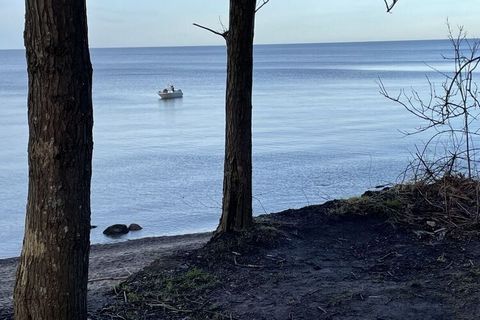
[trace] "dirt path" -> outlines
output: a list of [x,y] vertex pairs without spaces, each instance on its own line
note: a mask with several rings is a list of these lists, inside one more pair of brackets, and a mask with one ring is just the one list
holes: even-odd
[[[170,255],[179,250],[192,250],[201,246],[207,242],[211,235],[210,233],[198,234],[141,239],[112,244],[98,245],[93,245],[90,256],[89,281],[89,308],[95,309],[101,306],[104,301],[104,293],[110,290],[123,279],[147,266],[153,261],[160,258],[165,255]],[[10,313],[12,301],[12,295],[18,258],[0,260],[0,319],[4,319],[2,313]]]

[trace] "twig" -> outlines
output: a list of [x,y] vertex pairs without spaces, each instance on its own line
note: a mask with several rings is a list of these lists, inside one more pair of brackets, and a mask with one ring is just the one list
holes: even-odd
[[124,280],[128,279],[129,276],[124,276],[122,277],[111,277],[97,278],[88,280],[89,284],[91,282],[108,281],[111,281]]
[[261,5],[260,5],[255,9],[255,13],[257,12],[271,0],[263,0]]
[[222,30],[225,32],[227,29],[224,24],[220,16],[219,15],[219,19],[218,17],[220,25],[222,26]]
[[183,310],[179,309],[167,304],[162,302],[160,302],[156,303],[146,304],[150,307],[162,307],[171,311],[178,312],[187,313],[191,313],[194,311],[190,310]]
[[274,256],[270,255],[266,255],[266,258],[269,259],[278,263],[282,263],[286,261],[286,259],[282,258],[278,258]]
[[387,13],[391,13],[392,10],[399,0],[394,0],[389,4],[387,0],[384,0],[385,6],[386,4]]
[[301,190],[303,194],[307,201],[307,205],[310,205],[310,202],[308,197],[307,194],[306,194],[304,189],[303,188],[302,186]]
[[387,254],[383,256],[378,259],[377,260],[377,261],[382,262],[387,258],[393,255],[396,255],[399,254],[395,251],[391,251],[393,252],[390,252]]
[[264,206],[263,205],[263,204],[260,199],[254,196],[251,197],[256,200],[257,202],[258,200],[258,202],[262,208],[265,214],[268,214]]
[[304,296],[312,295],[323,289],[322,287],[315,289],[311,291],[310,291],[303,295]]
[[201,25],[196,23],[193,23],[194,26],[198,27],[211,32],[224,38],[225,39],[226,39],[228,34],[228,30],[224,30],[224,32],[223,33],[207,27]]
[[244,264],[241,264],[237,262],[236,256],[234,256],[233,259],[236,266],[250,268],[264,268],[264,266],[262,265]]
[[325,314],[327,314],[327,311],[323,308],[319,306],[316,307]]

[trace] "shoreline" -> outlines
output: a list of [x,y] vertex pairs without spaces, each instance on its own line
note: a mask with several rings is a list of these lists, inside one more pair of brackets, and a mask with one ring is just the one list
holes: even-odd
[[[156,236],[149,236],[141,238],[133,239],[127,239],[123,241],[108,243],[99,243],[91,244],[91,252],[94,250],[104,250],[109,248],[114,249],[118,246],[120,247],[125,246],[137,245],[142,242],[159,241],[161,240],[166,241],[170,239],[177,238],[182,238],[195,237],[195,236],[211,234],[214,232],[212,231],[210,232],[199,232],[183,234],[174,235]],[[0,267],[5,264],[9,262],[18,260],[21,257],[19,256],[12,257],[0,258]]]
[[[192,250],[197,248],[206,243],[210,239],[212,232],[187,234],[170,236],[149,237],[113,243],[103,244],[95,244],[91,246],[90,255],[88,291],[89,308],[95,309],[101,306],[104,300],[104,294],[132,274],[139,271],[150,264],[155,260],[180,250]],[[8,258],[0,259],[0,272],[2,275],[0,278],[0,310],[6,310],[11,309],[13,300],[13,288],[15,280],[15,275],[19,257]]]
[[[224,318],[247,319],[290,319],[294,314],[296,319],[341,319],[362,318],[367,314],[375,318],[402,319],[409,318],[430,319],[449,318],[476,319],[473,315],[478,314],[480,259],[480,240],[478,231],[467,238],[436,235],[426,223],[438,216],[418,205],[414,211],[423,220],[410,223],[410,214],[401,208],[413,202],[411,198],[399,204],[392,202],[390,195],[396,191],[392,188],[374,192],[370,191],[357,198],[330,201],[323,204],[262,215],[255,228],[235,239],[219,238],[202,249],[212,236],[212,232],[146,238],[117,243],[93,245],[91,250],[88,289],[89,318],[93,320],[128,319],[164,319],[168,320],[209,319],[214,315]],[[0,270],[4,275],[0,282],[0,319],[12,319],[12,295],[15,269],[19,258],[0,259]],[[113,290],[121,281],[123,286]]]

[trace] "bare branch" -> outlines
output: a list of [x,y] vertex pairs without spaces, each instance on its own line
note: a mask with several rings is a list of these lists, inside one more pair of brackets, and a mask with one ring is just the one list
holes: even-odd
[[215,30],[201,25],[196,23],[193,23],[193,25],[202,29],[209,31],[226,39],[228,34],[228,30],[223,30],[225,31],[221,32]]
[[255,12],[257,12],[271,0],[262,0],[262,2],[255,10]]
[[228,30],[225,26],[220,16],[219,17],[219,22],[222,28],[223,34],[226,34]]
[[[229,30],[227,30],[220,17],[219,16],[219,20],[221,27],[222,25],[222,32],[218,31],[208,27],[195,23],[193,23],[193,25],[200,28],[208,31],[212,33],[220,36],[224,38],[226,40],[229,32]],[[255,9],[255,13],[257,12],[268,3],[271,1],[269,0],[262,0],[261,4]]]
[[[479,141],[480,131],[478,124],[480,117],[480,93],[474,78],[480,65],[480,57],[478,53],[480,46],[480,41],[470,42],[462,27],[457,28],[459,32],[455,35],[447,22],[450,40],[453,48],[452,58],[443,58],[453,63],[453,70],[448,73],[439,71],[434,68],[444,79],[437,91],[433,82],[427,77],[430,92],[426,94],[421,94],[413,89],[407,94],[403,89],[396,95],[390,95],[380,78],[378,82],[380,94],[401,106],[416,117],[424,122],[422,126],[415,128],[414,132],[405,134],[409,135],[428,131],[433,134],[424,145],[423,150],[417,149],[414,160],[408,168],[413,171],[415,179],[423,174],[424,181],[436,181],[441,178],[457,175],[471,179],[478,170],[480,151],[475,145]],[[443,154],[438,154],[438,150],[444,150]]]
[[386,0],[384,0],[385,6],[386,4],[387,13],[391,13],[392,10],[399,0],[392,0],[392,2],[390,3]]

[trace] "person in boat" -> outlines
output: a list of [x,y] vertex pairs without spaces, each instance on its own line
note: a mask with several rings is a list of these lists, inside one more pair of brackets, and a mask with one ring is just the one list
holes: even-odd
[[163,91],[163,93],[168,93],[168,89],[165,88]]
[[170,88],[173,93],[175,90],[173,85],[170,85]]

